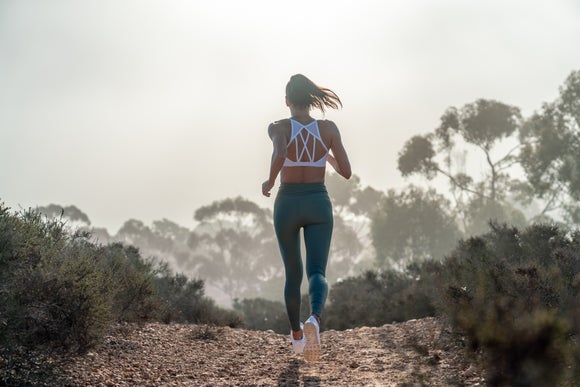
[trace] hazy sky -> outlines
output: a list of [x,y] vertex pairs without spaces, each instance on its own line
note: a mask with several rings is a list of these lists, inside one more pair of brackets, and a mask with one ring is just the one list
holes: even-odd
[[240,195],[270,207],[274,199],[261,198],[261,184],[267,177],[271,147],[266,131],[267,123],[289,115],[284,103],[284,86],[293,73],[303,73],[319,84],[333,89],[343,99],[344,110],[330,112],[325,116],[339,124],[355,172],[365,184],[381,190],[405,185],[396,168],[397,153],[411,135],[433,130],[446,107],[461,106],[478,98],[491,98],[520,107],[526,115],[557,96],[559,87],[571,71],[580,69],[580,2],[576,0],[367,0],[245,1],[59,0],[0,0],[0,199],[13,208],[51,204],[75,205],[89,215],[94,226],[106,227],[114,234],[125,220],[136,218],[146,222],[166,218],[192,228],[194,210],[215,200]]

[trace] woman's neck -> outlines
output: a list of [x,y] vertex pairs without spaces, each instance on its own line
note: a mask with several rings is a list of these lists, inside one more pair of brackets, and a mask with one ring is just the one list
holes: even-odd
[[307,109],[300,109],[291,107],[290,110],[291,116],[295,119],[299,121],[312,121],[313,119],[310,115],[310,109],[306,108]]

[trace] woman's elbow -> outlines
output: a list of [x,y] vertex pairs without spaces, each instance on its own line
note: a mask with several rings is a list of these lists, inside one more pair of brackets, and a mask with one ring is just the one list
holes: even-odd
[[273,154],[273,158],[272,156],[273,161],[278,161],[278,163],[281,159],[283,161],[286,159],[287,155],[287,154],[286,150],[283,150],[279,151],[274,151]]
[[346,168],[341,172],[343,172],[342,175],[344,178],[348,180],[352,176],[352,172],[350,167]]

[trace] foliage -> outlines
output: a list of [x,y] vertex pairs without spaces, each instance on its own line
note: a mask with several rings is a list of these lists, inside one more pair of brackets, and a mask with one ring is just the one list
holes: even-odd
[[[263,298],[255,298],[253,299],[234,300],[233,308],[235,312],[241,315],[243,319],[243,326],[248,329],[255,330],[273,330],[274,332],[286,335],[290,332],[290,326],[285,306],[283,302],[279,301],[274,301]],[[308,294],[304,294],[301,298],[300,317],[300,321],[305,321],[310,315],[310,300]],[[324,329],[324,320],[322,320],[321,329]]]
[[521,232],[516,228],[494,224],[490,233],[462,241],[438,270],[441,296],[438,302],[440,309],[458,330],[466,334],[472,350],[482,350],[488,367],[490,385],[544,385],[578,380],[580,369],[576,360],[580,354],[580,348],[575,340],[580,320],[579,302],[580,280],[580,232],[569,234],[553,225],[534,225]]
[[489,225],[490,221],[495,222],[501,221],[518,227],[525,227],[528,223],[523,213],[519,210],[507,203],[489,201],[484,198],[478,197],[469,202],[467,207],[467,211],[470,215],[466,219],[464,225],[465,229],[463,233],[467,236],[471,236],[483,234],[489,231]]
[[60,218],[64,220],[68,220],[72,222],[77,222],[81,224],[89,226],[91,223],[88,216],[74,205],[68,206],[62,206],[54,204],[49,204],[48,206],[42,207],[37,207],[36,212],[40,213],[49,218]]
[[[284,277],[283,268],[272,223],[272,211],[244,198],[236,197],[216,201],[195,211],[194,218],[198,223],[195,229],[190,230],[166,219],[148,225],[136,219],[127,220],[113,237],[105,229],[82,228],[92,233],[93,240],[121,243],[138,247],[141,255],[159,257],[175,271],[191,277],[201,277],[211,290],[220,289],[212,295],[222,302],[226,302],[224,293],[228,299],[261,297],[273,300],[281,300]],[[327,271],[327,278],[332,285],[337,279],[358,273],[371,266],[370,242],[369,233],[370,214],[375,211],[382,193],[370,187],[361,187],[358,177],[347,180],[330,173],[327,177],[327,185],[333,199],[335,220],[330,264]],[[71,220],[63,215],[63,206],[50,205],[56,209],[46,214],[49,218]]]
[[[191,252],[190,243],[195,240],[193,233],[189,230],[169,220],[165,219],[153,222],[152,227],[147,226],[141,221],[134,219],[130,219],[125,222],[114,237],[102,238],[106,240],[121,242],[121,243],[138,247],[142,253],[148,256],[162,257],[164,261],[168,262],[174,269],[186,270],[190,269],[191,261]],[[90,233],[101,232],[97,229],[92,229]]]
[[159,317],[162,321],[167,323],[171,322],[205,324],[209,324],[223,326],[238,327],[242,325],[242,318],[239,313],[217,307],[212,299],[205,296],[204,291],[204,281],[199,279],[191,279],[182,274],[173,274],[165,264],[155,279],[156,289],[160,304],[159,309]]
[[114,320],[130,322],[147,320],[157,318],[157,298],[154,280],[156,272],[154,260],[146,260],[142,258],[139,251],[136,247],[119,243],[114,243],[106,246],[91,246],[95,251],[95,255],[100,265],[99,269],[103,271],[108,280],[108,286],[111,291],[111,312]]
[[[520,127],[521,116],[518,108],[492,100],[480,99],[459,109],[453,107],[449,108],[443,115],[439,126],[431,133],[426,136],[415,136],[410,139],[399,154],[398,167],[404,177],[413,174],[420,174],[430,179],[434,178],[436,174],[441,174],[447,177],[453,189],[469,193],[479,197],[485,197],[492,201],[500,200],[507,188],[500,185],[509,177],[504,171],[514,164],[515,157],[511,151],[494,161],[493,152],[503,140],[509,139]],[[474,183],[473,177],[456,171],[460,165],[453,165],[452,153],[460,143],[473,146],[482,153],[488,168],[488,172],[482,182]],[[438,161],[437,154],[442,154],[443,158]]]
[[122,225],[117,234],[116,238],[124,243],[129,245],[138,246],[142,249],[151,253],[155,251],[160,252],[170,251],[173,244],[173,241],[170,236],[162,235],[148,227],[141,221],[133,219],[130,219]]
[[290,331],[288,319],[285,307],[283,303],[279,301],[273,301],[262,298],[235,300],[233,307],[235,311],[239,312],[243,317],[245,328],[253,330],[272,330],[278,333],[286,334]]
[[361,184],[360,179],[357,175],[353,175],[348,181],[336,173],[327,173],[325,180],[325,184],[333,203],[335,216],[345,216],[347,213],[355,216],[364,216],[369,217],[377,210],[377,206],[384,194],[369,186],[363,188]]
[[66,231],[63,222],[56,220],[44,222],[39,213],[32,211],[23,212],[16,216],[10,214],[8,208],[0,205],[0,340],[7,348],[19,345],[34,346],[48,344],[79,352],[92,345],[103,334],[113,317],[109,300],[112,294],[106,273],[100,269],[98,256],[84,234],[71,234]]
[[570,74],[560,89],[560,96],[553,102],[544,104],[541,110],[533,114],[526,122],[520,134],[520,141],[524,144],[521,157],[521,162],[528,178],[529,187],[539,198],[544,200],[544,205],[540,215],[545,215],[556,212],[562,213],[564,220],[571,224],[580,224],[580,207],[578,203],[580,196],[580,69]]
[[[490,220],[521,223],[525,217],[514,208],[515,199],[525,199],[520,194],[524,184],[515,178],[518,164],[518,156],[521,145],[516,139],[521,127],[522,118],[518,108],[493,100],[478,99],[474,102],[465,105],[461,108],[451,107],[444,112],[436,129],[424,136],[414,136],[408,140],[399,154],[398,167],[403,176],[419,175],[430,181],[439,175],[448,181],[450,189],[449,196],[453,201],[453,211],[456,215],[463,232],[472,235],[487,231],[486,223]],[[465,173],[467,162],[473,162],[477,157],[484,168],[482,177],[478,177],[476,172]]]
[[371,229],[372,240],[376,253],[377,264],[381,269],[410,262],[442,258],[444,254],[450,251],[460,236],[459,230],[450,209],[449,201],[431,189],[426,191],[416,187],[410,186],[406,190],[398,193],[391,189],[380,203],[379,208],[372,218]]
[[429,179],[434,178],[438,170],[439,166],[434,160],[436,155],[433,144],[431,140],[431,136],[425,136],[415,135],[405,143],[403,150],[399,153],[398,168],[404,177],[416,173],[423,175]]
[[248,200],[239,197],[234,199],[226,199],[198,209],[195,214],[195,219],[201,222],[199,227],[200,231],[195,240],[195,253],[193,260],[197,266],[196,273],[200,276],[209,280],[227,293],[232,299],[244,297],[249,298],[259,295],[263,284],[274,281],[281,284],[283,276],[277,245],[272,225],[272,218],[271,211],[260,207]]
[[446,149],[453,145],[453,133],[459,134],[466,142],[475,145],[485,151],[489,151],[501,140],[509,137],[518,130],[521,119],[521,115],[518,108],[493,100],[479,99],[474,102],[464,105],[461,109],[449,108],[442,117],[440,126],[436,130],[436,135],[442,140],[442,144]]
[[[463,231],[468,235],[477,235],[487,231],[486,225],[489,220],[519,225],[524,225],[524,215],[519,209],[523,208],[528,212],[532,222],[558,221],[569,226],[580,224],[580,124],[580,69],[569,74],[560,90],[559,96],[552,102],[543,104],[542,108],[524,120],[518,108],[493,100],[479,99],[460,108],[450,107],[442,115],[438,126],[428,134],[412,136],[405,144],[398,157],[398,168],[403,176],[420,176],[429,180],[440,176],[449,182],[449,196],[454,200],[454,210],[457,214]],[[477,176],[477,171],[465,172],[466,164],[474,165],[475,158],[483,168],[483,177]]]
[[371,246],[369,231],[372,215],[378,210],[378,206],[384,196],[383,193],[368,186],[363,188],[357,175],[353,175],[350,179],[346,180],[336,173],[327,173],[325,183],[333,204],[334,225],[329,264],[327,270],[327,277],[330,284],[334,284],[337,280],[358,274],[373,265],[369,261],[373,258],[368,252]]
[[326,329],[346,329],[361,326],[380,326],[388,323],[404,321],[411,319],[433,316],[435,311],[431,297],[433,285],[430,266],[437,264],[430,262],[425,262],[411,265],[403,272],[393,270],[378,272],[370,270],[359,276],[348,278],[334,285],[329,291],[329,302],[324,314],[324,321]]
[[216,307],[213,301],[203,295],[203,281],[188,279],[181,275],[173,275],[166,266],[156,264],[152,259],[143,259],[137,248],[116,243],[108,245],[96,245],[90,242],[90,235],[85,232],[71,232],[60,219],[47,219],[33,209],[12,215],[8,208],[0,203],[0,341],[5,349],[16,348],[21,346],[38,348],[44,346],[72,351],[83,351],[98,343],[114,321],[140,321],[163,318],[167,322],[173,321],[210,323],[221,325],[239,326],[241,322],[239,314]]

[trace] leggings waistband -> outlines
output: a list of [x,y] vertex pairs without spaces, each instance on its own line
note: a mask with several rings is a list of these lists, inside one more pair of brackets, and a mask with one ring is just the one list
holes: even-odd
[[325,184],[321,182],[322,183],[283,183],[280,185],[278,193],[283,195],[288,194],[297,194],[320,193],[327,193],[327,190]]

